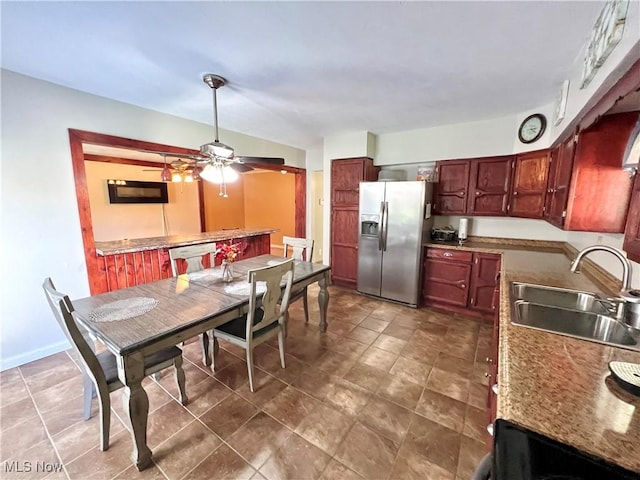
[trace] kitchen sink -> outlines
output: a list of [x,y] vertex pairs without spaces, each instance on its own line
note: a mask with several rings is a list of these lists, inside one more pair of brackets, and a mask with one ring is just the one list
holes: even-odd
[[531,303],[555,307],[607,315],[610,313],[596,294],[589,292],[574,290],[517,282],[512,282],[512,292],[515,299],[527,301]]
[[548,305],[544,305],[523,300],[516,300],[514,304],[514,314],[512,318],[512,323],[528,327],[575,337],[611,345],[634,347],[638,345],[638,341],[631,335],[626,327],[615,319],[606,315],[587,311],[576,310]]

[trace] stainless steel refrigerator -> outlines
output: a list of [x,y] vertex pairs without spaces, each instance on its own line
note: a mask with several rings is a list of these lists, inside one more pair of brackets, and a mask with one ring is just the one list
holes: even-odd
[[426,239],[432,224],[431,207],[433,188],[433,183],[421,181],[397,181],[393,182],[360,182],[358,268],[357,290],[362,293],[416,306],[419,298],[422,242]]

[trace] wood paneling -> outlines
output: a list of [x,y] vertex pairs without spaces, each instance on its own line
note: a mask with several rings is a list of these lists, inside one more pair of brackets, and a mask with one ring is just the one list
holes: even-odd
[[513,165],[513,156],[502,157],[484,158],[470,161],[470,171],[468,195],[467,214],[474,215],[506,216],[510,191],[511,174]]
[[544,213],[546,194],[547,190],[548,176],[551,156],[549,149],[540,151],[517,155],[514,164],[513,178],[511,190],[511,198],[509,204],[509,216],[528,218],[542,218]]
[[435,214],[444,215],[466,214],[467,200],[470,170],[470,160],[451,160],[446,161],[437,162],[436,166],[437,170],[437,182],[435,186],[433,210]]

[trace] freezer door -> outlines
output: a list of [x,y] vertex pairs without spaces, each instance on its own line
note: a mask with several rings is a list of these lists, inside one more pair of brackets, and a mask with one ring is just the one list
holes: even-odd
[[360,191],[359,210],[359,233],[357,291],[371,295],[380,296],[382,256],[382,226],[384,199],[384,182],[361,182],[359,187]]
[[423,221],[425,205],[425,182],[418,181],[408,182],[386,182],[385,212],[383,224],[384,247],[382,265],[381,292],[382,297],[417,306],[418,301],[421,248],[423,232]]

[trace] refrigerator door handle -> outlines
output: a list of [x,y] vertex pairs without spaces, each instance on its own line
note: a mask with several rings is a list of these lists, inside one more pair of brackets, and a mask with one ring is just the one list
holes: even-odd
[[387,247],[387,243],[388,215],[388,202],[384,201],[384,216],[382,222],[383,220],[383,246],[382,251],[386,251]]
[[380,224],[378,230],[378,248],[381,252],[383,249],[383,228],[384,224],[385,206],[385,202],[381,202],[380,205]]

